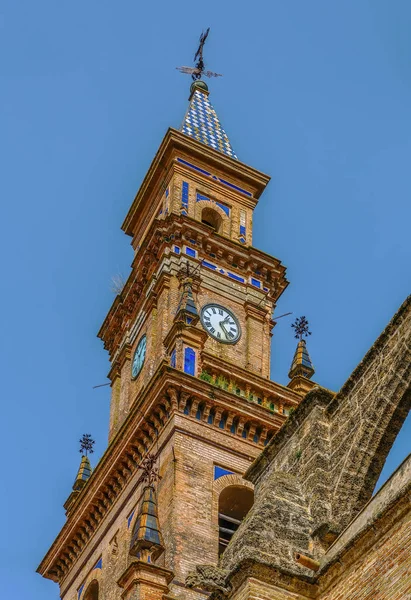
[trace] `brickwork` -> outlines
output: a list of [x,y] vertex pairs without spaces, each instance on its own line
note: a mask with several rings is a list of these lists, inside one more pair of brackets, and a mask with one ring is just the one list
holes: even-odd
[[408,514],[404,519],[392,525],[388,534],[377,541],[371,551],[362,556],[329,585],[329,589],[320,595],[320,600],[341,600],[349,598],[355,598],[355,600],[405,600],[411,596],[411,514]]
[[[108,449],[70,507],[67,521],[38,569],[41,574],[59,583],[63,600],[110,600],[164,600],[202,600],[209,591],[215,600],[280,600],[401,599],[409,592],[411,525],[408,502],[411,483],[408,467],[401,470],[394,481],[401,482],[402,493],[398,498],[389,485],[365,508],[391,445],[411,405],[411,300],[407,300],[338,394],[314,386],[302,400],[303,394],[270,381],[270,345],[273,309],[288,283],[281,262],[251,247],[253,211],[269,177],[171,129],[165,137],[123,225],[135,251],[131,274],[107,315],[99,334],[110,354],[112,390]],[[144,483],[140,465],[149,452],[156,457],[160,478],[157,484],[158,517],[166,550],[155,562],[143,562],[144,555],[130,556],[131,533],[138,517]],[[219,499],[241,486],[254,488],[256,500],[219,560]],[[202,327],[199,314],[203,305],[214,302],[235,313],[243,335],[234,344],[218,342]],[[134,355],[145,335],[146,351],[139,373],[132,374]],[[189,287],[194,301],[189,318],[179,303]],[[296,561],[296,553],[312,563],[312,570]],[[294,388],[305,391],[315,384],[299,381]],[[215,467],[231,472],[217,478]],[[184,350],[192,352],[186,369]]]
[[[407,578],[411,568],[409,491],[411,487],[411,466],[402,466],[371,503],[367,503],[393,441],[408,413],[411,403],[411,298],[405,302],[338,394],[315,388],[310,391],[283,427],[274,437],[247,472],[246,477],[255,484],[255,503],[225,551],[215,575],[209,569],[204,579],[197,566],[197,575],[190,575],[189,581],[214,592],[215,581],[223,579],[225,588],[232,589],[234,595],[243,583],[238,581],[238,574],[254,568],[265,582],[263,571],[268,569],[270,583],[278,579],[278,587],[294,594],[328,600],[344,598],[384,599],[405,598],[411,584]],[[296,560],[296,554],[307,557],[319,572],[309,569]],[[277,589],[272,591],[273,600],[284,597]],[[303,581],[309,584],[307,590],[302,594]]]
[[[231,309],[236,315],[240,323],[242,334],[239,342],[233,345],[219,343],[208,335],[201,345],[197,371],[198,376],[202,371],[202,353],[210,354],[266,378],[270,375],[270,346],[272,322],[271,317],[274,302],[272,297],[250,285],[235,281],[220,273],[201,266],[201,260],[206,257],[203,247],[196,246],[198,253],[198,260],[172,252],[173,244],[167,244],[164,249],[162,256],[156,266],[157,275],[153,273],[153,295],[141,296],[142,304],[134,320],[128,320],[120,347],[113,356],[113,367],[111,373],[113,384],[110,424],[110,441],[126,418],[133,403],[143,388],[147,386],[162,360],[169,359],[171,350],[165,347],[165,341],[174,320],[181,297],[182,290],[179,275],[189,261],[192,271],[197,271],[198,291],[194,294],[198,309],[210,302],[218,302]],[[145,334],[147,341],[146,358],[141,372],[136,379],[131,379],[131,368],[133,356],[139,342]],[[199,321],[195,326],[200,332],[204,330]],[[193,232],[188,232],[185,237],[193,236]],[[220,259],[220,265],[225,266],[224,260]]]
[[[157,563],[173,571],[175,580],[171,587],[175,597],[186,596],[186,589],[182,586],[188,573],[195,565],[204,560],[216,565],[218,558],[218,528],[217,505],[218,494],[226,487],[214,479],[214,464],[243,474],[259,451],[258,447],[241,438],[227,440],[227,432],[202,425],[194,418],[180,413],[162,432],[157,443],[161,449],[159,459],[161,480],[158,485],[158,510],[166,551]],[[97,576],[104,600],[117,600],[119,589],[116,582],[133,560],[128,554],[131,534],[143,487],[139,480],[141,475],[137,471],[122,493],[116,504],[99,525],[99,533],[89,546],[95,548],[85,564],[79,562],[61,587],[62,598],[74,599],[81,585],[87,586]],[[225,485],[239,484],[239,476],[225,476]],[[103,569],[92,569],[101,556]],[[190,591],[192,598],[197,597],[198,593]]]
[[315,389],[308,393],[304,401],[292,416],[287,425],[264,452],[249,472],[252,481],[257,483],[269,462],[268,471],[288,472],[297,478],[307,498],[315,529],[327,524],[340,530],[354,517],[370,497],[392,443],[408,413],[411,403],[409,388],[411,379],[411,301],[408,299],[335,398],[328,392]]

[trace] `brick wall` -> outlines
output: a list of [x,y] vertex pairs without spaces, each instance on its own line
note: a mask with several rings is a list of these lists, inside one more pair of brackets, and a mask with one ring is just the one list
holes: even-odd
[[411,514],[407,514],[400,522],[395,523],[385,536],[377,540],[373,548],[364,555],[360,544],[355,551],[360,555],[359,559],[346,569],[332,582],[327,590],[320,594],[319,600],[409,600],[411,596]]

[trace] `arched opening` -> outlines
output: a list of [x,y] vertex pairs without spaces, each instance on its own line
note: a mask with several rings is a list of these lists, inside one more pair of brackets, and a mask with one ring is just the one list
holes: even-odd
[[188,398],[185,405],[183,412],[184,414],[189,415],[191,410],[192,404],[192,399],[190,398]]
[[215,408],[211,408],[209,415],[207,420],[208,424],[214,424],[215,414]]
[[87,589],[84,598],[84,600],[98,600],[99,598],[99,586],[98,582],[95,580],[90,583],[90,584]]
[[200,403],[197,410],[195,417],[196,419],[201,420],[203,419],[203,416],[205,407],[205,403]]
[[218,511],[219,533],[219,556],[221,556],[232,537],[234,533],[238,528],[241,522],[245,517],[252,506],[254,501],[254,493],[250,488],[243,486],[236,486],[234,485],[224,488],[219,497]]
[[214,228],[218,234],[221,230],[222,224],[222,219],[220,215],[216,211],[209,207],[205,207],[202,211],[201,218],[202,223]]
[[219,428],[224,429],[225,429],[228,415],[227,411],[224,411],[221,416],[220,421],[218,425]]

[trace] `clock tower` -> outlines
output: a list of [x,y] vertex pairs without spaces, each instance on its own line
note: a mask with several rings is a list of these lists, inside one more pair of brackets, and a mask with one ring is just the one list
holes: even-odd
[[130,275],[111,307],[98,334],[110,356],[111,401],[108,448],[90,476],[90,469],[66,502],[67,521],[39,567],[40,574],[59,583],[61,597],[68,600],[131,599],[139,596],[184,598],[205,597],[203,592],[186,588],[185,577],[198,564],[216,564],[237,527],[253,503],[253,487],[241,477],[301,399],[312,383],[299,372],[299,386],[284,387],[270,379],[270,346],[276,302],[288,284],[282,262],[253,247],[253,212],[270,177],[239,161],[211,103],[206,83],[198,79],[191,86],[188,108],[180,130],[168,129],[121,227],[130,238],[134,254]]

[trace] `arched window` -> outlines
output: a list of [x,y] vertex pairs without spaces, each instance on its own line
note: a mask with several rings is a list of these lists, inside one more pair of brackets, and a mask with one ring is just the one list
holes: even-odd
[[209,413],[208,418],[207,420],[208,424],[214,424],[215,414],[215,408],[212,408]]
[[250,429],[250,423],[246,423],[243,429],[242,433],[242,437],[247,440]]
[[264,446],[265,446],[269,443],[273,436],[273,432],[269,432],[264,442]]
[[191,410],[192,404],[192,400],[190,397],[187,401],[183,411],[185,413],[183,414],[189,415]]
[[230,430],[231,433],[236,434],[237,432],[237,430],[239,419],[238,417],[235,417],[231,425]]
[[95,580],[90,583],[90,584],[87,588],[87,589],[84,596],[84,600],[99,600],[99,586],[98,582]]
[[219,497],[218,511],[219,533],[219,557],[223,553],[231,538],[250,509],[253,504],[254,498],[254,493],[249,487],[232,485],[224,488]]
[[204,411],[205,405],[204,403],[200,403],[197,410],[195,417],[196,419],[201,420],[202,420]]
[[262,427],[257,427],[257,428],[254,435],[253,440],[254,443],[258,443],[260,439],[262,429],[260,428]]
[[221,232],[222,224],[222,219],[220,215],[216,211],[209,207],[205,207],[202,211],[201,217],[201,221],[205,224],[209,226],[214,228],[217,233]]
[[221,416],[219,424],[218,423],[219,428],[224,429],[225,429],[227,420],[227,413],[228,412],[224,411]]

